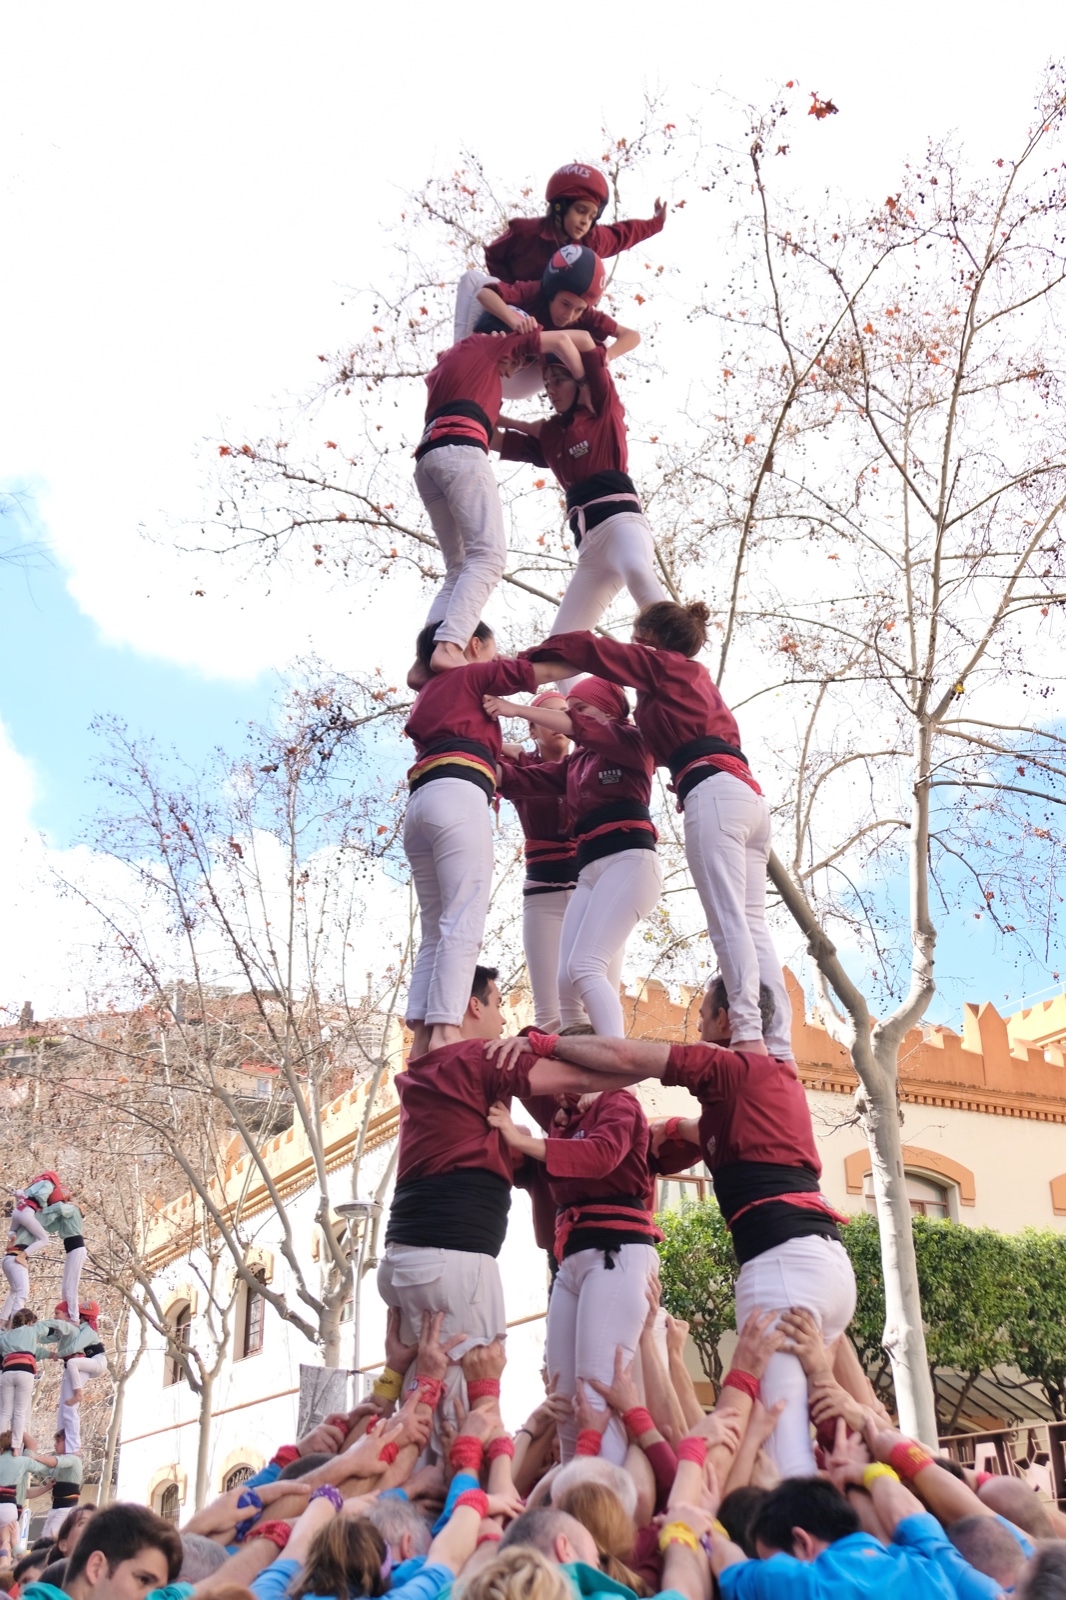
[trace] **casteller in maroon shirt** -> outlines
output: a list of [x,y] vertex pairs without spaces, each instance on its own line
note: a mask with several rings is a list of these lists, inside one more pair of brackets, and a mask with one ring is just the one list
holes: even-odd
[[[513,306],[532,317],[546,330],[556,326],[551,316],[550,302],[540,283],[536,281],[521,282],[510,284],[502,282],[485,286],[493,289],[506,304]],[[614,319],[588,305],[580,317],[565,326],[565,330],[576,329],[586,330],[601,345],[618,334],[618,324]]]
[[[511,795],[504,777],[498,790],[515,808],[525,839],[526,880],[523,889],[524,897],[571,888],[576,882],[576,843],[572,837],[570,816],[564,796],[555,790],[549,794],[535,796]],[[538,751],[528,752],[523,750],[514,759],[510,766],[523,770],[546,764]]]
[[655,1185],[649,1167],[649,1130],[646,1116],[636,1096],[625,1090],[608,1090],[598,1096],[583,1112],[574,1104],[563,1122],[558,1121],[559,1104],[554,1097],[522,1095],[522,1104],[546,1132],[545,1166],[550,1193],[560,1213],[559,1260],[583,1249],[613,1249],[625,1243],[650,1243],[662,1236],[654,1225]]
[[[577,669],[637,690],[634,718],[657,765],[670,767],[681,803],[698,778],[701,769],[728,771],[762,793],[740,754],[740,735],[736,720],[704,666],[673,651],[604,638],[586,630],[555,636],[520,655],[533,661],[560,659]],[[716,742],[725,747],[715,755],[708,749],[701,757],[695,749]]]
[[509,1105],[512,1095],[528,1091],[528,1076],[535,1058],[525,1057],[515,1072],[507,1072],[485,1054],[485,1040],[462,1040],[410,1059],[406,1069],[393,1079],[400,1101],[399,1141],[396,1189],[390,1213],[386,1242],[422,1248],[442,1248],[497,1255],[505,1237],[514,1162],[508,1145],[487,1120],[488,1108],[498,1100]]
[[732,1236],[735,1253],[740,1264],[790,1238],[816,1234],[839,1240],[835,1213],[819,1192],[821,1165],[815,1142],[808,1102],[794,1061],[731,1050],[712,1044],[672,1045],[661,1079],[664,1086],[684,1086],[700,1102],[699,1148],[685,1140],[664,1141],[656,1160],[661,1171],[681,1171],[703,1159],[712,1175],[716,1196]]
[[437,777],[453,777],[475,782],[491,797],[495,790],[496,766],[502,751],[502,734],[498,720],[485,713],[482,700],[486,694],[505,695],[522,690],[530,693],[536,687],[530,662],[500,658],[472,663],[433,675],[419,692],[404,729],[415,745],[419,759],[407,774],[412,790]]
[[561,244],[577,242],[595,252],[601,259],[608,258],[632,247],[662,230],[665,214],[645,220],[628,220],[609,224],[597,223],[578,241],[559,238],[552,220],[543,217],[511,219],[504,234],[485,248],[487,271],[504,282],[539,279]]
[[472,334],[441,354],[425,379],[428,391],[425,431],[414,454],[418,460],[429,450],[448,444],[470,445],[487,452],[502,404],[502,380],[498,369],[500,361],[516,356],[528,361],[540,355],[540,329],[503,335]]
[[544,420],[536,436],[513,429],[504,429],[500,454],[502,459],[527,461],[537,466],[548,467],[565,490],[592,476],[608,471],[628,473],[628,444],[624,410],[609,370],[605,351],[599,347],[582,353],[584,376],[593,410],[578,406],[568,418],[556,415]]

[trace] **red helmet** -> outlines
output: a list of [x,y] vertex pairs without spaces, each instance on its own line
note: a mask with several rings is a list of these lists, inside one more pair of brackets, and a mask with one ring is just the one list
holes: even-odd
[[100,1312],[100,1308],[97,1302],[90,1300],[80,1302],[79,1311],[81,1320],[87,1322],[95,1331]]
[[57,1173],[50,1170],[46,1170],[31,1180],[28,1188],[38,1183],[47,1181],[52,1184],[52,1190],[49,1199],[49,1204],[70,1199],[70,1193],[61,1182]]
[[64,1320],[71,1320],[71,1314],[67,1305],[66,1301],[61,1301],[54,1306],[54,1315]]
[[563,246],[554,253],[542,276],[542,289],[549,302],[560,292],[570,292],[581,298],[590,306],[594,306],[602,295],[606,284],[606,270],[603,263],[593,250],[581,245],[572,243]]
[[601,216],[609,197],[608,181],[600,170],[586,163],[574,162],[561,167],[553,173],[547,184],[546,199],[552,212],[561,218],[569,202],[578,199],[589,199],[598,206],[596,221]]

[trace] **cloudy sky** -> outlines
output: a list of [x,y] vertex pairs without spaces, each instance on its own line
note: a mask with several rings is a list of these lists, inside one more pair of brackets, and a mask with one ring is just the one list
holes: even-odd
[[[4,617],[0,687],[0,868],[9,891],[0,937],[0,1002],[35,998],[40,1012],[60,1003],[66,954],[89,936],[75,913],[39,886],[42,866],[69,863],[94,798],[94,716],[113,713],[175,745],[194,763],[216,744],[236,745],[243,723],[265,716],[288,663],[310,648],[339,667],[366,665],[358,595],[321,579],[272,586],[260,576],[244,583],[176,550],[210,507],[211,440],[226,433],[255,437],[315,380],[315,354],[354,337],[347,290],[385,272],[383,225],[395,218],[402,194],[451,164],[463,144],[484,152],[495,171],[545,175],[560,162],[600,149],[600,125],[626,126],[649,86],[692,113],[707,103],[707,139],[726,133],[712,89],[757,102],[788,76],[836,101],[842,110],[822,148],[820,179],[862,198],[883,195],[901,159],[932,134],[956,131],[977,165],[1015,144],[1056,31],[1058,7],[1036,0],[1009,29],[991,11],[953,0],[879,8],[774,0],[757,8],[619,4],[596,11],[491,13],[437,6],[197,4],[163,8],[105,3],[5,9],[5,88],[0,103],[0,192],[4,222],[0,414]],[[689,262],[705,247],[697,206],[673,215],[662,248]],[[981,974],[997,1001],[1019,992],[989,966]],[[390,672],[408,647],[383,636],[375,645]]]

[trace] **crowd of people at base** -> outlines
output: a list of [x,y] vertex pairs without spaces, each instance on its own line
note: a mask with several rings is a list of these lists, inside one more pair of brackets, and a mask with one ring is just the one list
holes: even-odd
[[[542,1404],[513,1432],[505,1426],[498,1403],[506,1349],[498,1339],[454,1357],[461,1341],[441,1338],[443,1315],[424,1315],[416,1345],[403,1343],[399,1313],[390,1318],[384,1372],[372,1399],[325,1420],[294,1445],[282,1446],[258,1474],[194,1514],[180,1530],[140,1505],[81,1506],[0,1577],[0,1588],[17,1600],[285,1600],[351,1600],[388,1595],[397,1600],[589,1600],[675,1600],[897,1597],[901,1600],[1061,1600],[1066,1593],[1066,1520],[1017,1478],[976,1475],[903,1436],[868,1395],[862,1401],[833,1378],[833,1356],[810,1319],[793,1316],[779,1326],[756,1312],[746,1320],[713,1410],[704,1412],[683,1362],[686,1327],[668,1319],[664,1356],[657,1335],[658,1306],[650,1297],[639,1342],[643,1403],[625,1350],[617,1348],[611,1382],[594,1386],[599,1408],[581,1384],[570,1400],[551,1379]],[[819,1467],[815,1474],[781,1478],[766,1450],[777,1418],[759,1396],[760,1383],[786,1335],[818,1395]],[[611,1428],[625,1441],[621,1462],[607,1458],[602,1446]],[[574,1433],[574,1451],[565,1462],[567,1429]]]

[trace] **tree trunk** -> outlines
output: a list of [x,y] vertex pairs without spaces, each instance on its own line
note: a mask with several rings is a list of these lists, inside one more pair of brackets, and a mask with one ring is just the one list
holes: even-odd
[[[341,1349],[341,1303],[331,1304],[327,1301],[319,1315],[319,1340],[322,1353],[322,1365],[327,1368],[335,1368],[340,1365]],[[354,1282],[354,1272],[352,1276]]]
[[199,1421],[194,1508],[198,1513],[206,1503],[211,1439],[211,1416],[215,1374],[208,1375],[201,1372],[201,1384],[199,1396]]
[[935,1451],[938,1444],[937,1416],[926,1351],[910,1207],[906,1191],[898,1110],[895,1093],[895,1061],[889,1071],[875,1062],[875,1084],[868,1082],[869,1073],[864,1073],[860,1103],[863,1125],[871,1154],[874,1194],[877,1206],[886,1313],[883,1343],[891,1364],[901,1431],[916,1437]]
[[121,1430],[125,1387],[129,1376],[129,1369],[125,1368],[114,1384],[111,1416],[106,1440],[103,1464],[101,1470],[98,1502],[101,1506],[109,1503],[112,1498],[115,1464],[119,1437]]

